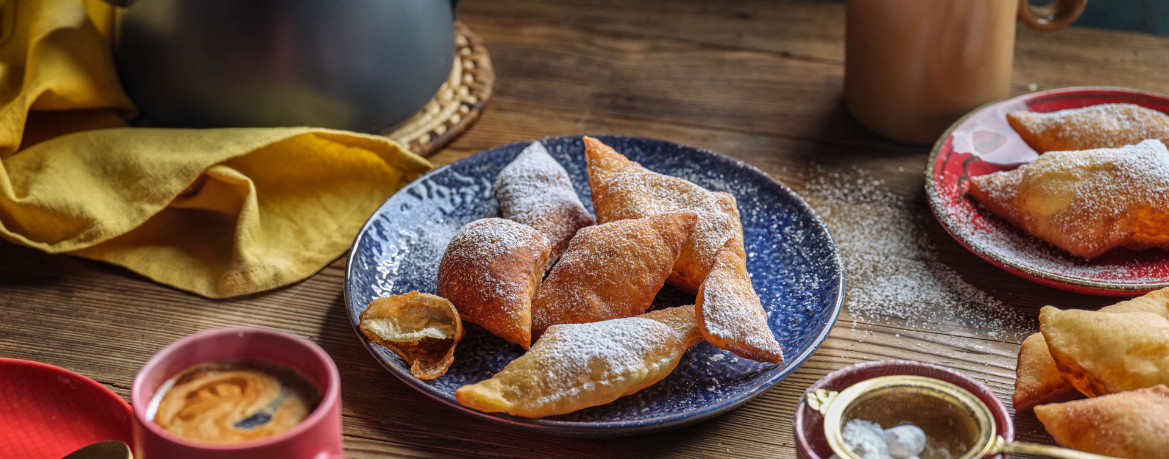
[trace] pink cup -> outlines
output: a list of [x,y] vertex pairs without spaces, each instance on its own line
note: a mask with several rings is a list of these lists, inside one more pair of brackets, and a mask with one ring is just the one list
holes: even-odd
[[[1014,427],[1008,411],[992,390],[975,379],[957,371],[930,363],[910,361],[874,361],[855,364],[830,373],[809,387],[804,394],[814,392],[818,389],[825,389],[833,391],[842,391],[859,382],[878,377],[893,375],[912,375],[928,377],[951,383],[971,392],[986,404],[992,413],[996,426],[996,432],[1008,442],[1014,440]],[[797,448],[797,457],[801,459],[818,459],[827,458],[833,455],[824,434],[823,416],[809,406],[805,397],[801,397],[794,413],[793,431]],[[999,454],[991,459],[1002,459],[1006,454]]]
[[[299,458],[330,459],[342,457],[340,378],[335,364],[324,350],[305,339],[279,331],[255,328],[229,328],[203,332],[180,339],[155,354],[136,375],[131,388],[131,403],[135,420],[133,431],[135,457],[139,459],[191,459]],[[316,385],[323,399],[311,414],[293,429],[271,437],[229,445],[211,445],[191,442],[170,434],[146,417],[146,409],[156,391],[165,381],[195,364],[216,361],[242,359],[264,360],[291,368]]]

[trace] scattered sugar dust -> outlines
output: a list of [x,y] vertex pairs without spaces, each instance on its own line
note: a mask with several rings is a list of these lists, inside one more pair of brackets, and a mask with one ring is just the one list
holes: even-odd
[[801,194],[822,217],[840,248],[845,267],[847,289],[845,307],[854,320],[883,323],[898,322],[917,329],[923,324],[955,324],[968,329],[976,329],[992,338],[1021,340],[1027,333],[1011,331],[1028,329],[1030,321],[1015,309],[967,282],[955,271],[941,261],[926,229],[928,224],[937,224],[925,203],[891,192],[882,180],[874,178],[870,172],[855,165],[843,170],[814,164],[799,171],[798,176],[806,182]]

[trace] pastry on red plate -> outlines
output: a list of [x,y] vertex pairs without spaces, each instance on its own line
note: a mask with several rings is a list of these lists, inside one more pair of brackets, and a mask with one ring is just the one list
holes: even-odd
[[1160,140],[1147,140],[1136,145],[1091,150],[1050,152],[1029,163],[1012,170],[972,177],[969,194],[996,214],[1033,235],[1079,257],[1091,259],[1119,246],[1137,250],[1153,248],[1169,248],[1169,172],[1169,152]]
[[1101,148],[1113,148],[1136,144],[1148,139],[1157,139],[1169,143],[1169,116],[1161,112],[1136,105],[1116,103],[1094,105],[1045,113],[1025,111],[1015,111],[1007,114],[1008,122],[1027,144],[1038,152],[1083,150]]

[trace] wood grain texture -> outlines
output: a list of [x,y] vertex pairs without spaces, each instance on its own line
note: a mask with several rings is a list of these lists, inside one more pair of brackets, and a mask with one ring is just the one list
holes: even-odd
[[[279,328],[311,339],[331,354],[342,371],[346,454],[351,457],[491,456],[524,457],[666,456],[795,458],[791,414],[805,388],[829,372],[854,363],[884,359],[908,359],[942,364],[983,381],[1008,403],[1019,339],[1034,330],[1040,306],[1095,308],[1115,300],[1066,293],[1020,280],[987,264],[955,243],[931,217],[921,185],[927,149],[890,143],[861,129],[842,109],[844,4],[828,2],[741,1],[727,4],[693,0],[647,0],[579,2],[496,0],[463,2],[458,15],[488,46],[497,74],[494,97],[475,127],[432,159],[438,166],[508,142],[554,135],[611,133],[656,137],[708,148],[753,164],[805,197],[823,216],[849,254],[894,270],[929,263],[959,275],[965,283],[1017,312],[1023,320],[1000,320],[980,305],[930,304],[927,319],[878,314],[859,306],[879,280],[849,279],[849,306],[821,349],[781,384],[745,406],[717,418],[664,433],[603,440],[556,438],[506,428],[472,419],[415,392],[386,371],[362,348],[346,317],[342,297],[344,259],[339,259],[306,281],[276,291],[224,301],[207,300],[158,285],[119,268],[0,243],[0,356],[47,362],[93,377],[126,398],[136,370],[157,350],[180,337],[211,328],[245,325]],[[1169,60],[1169,38],[1081,28],[1045,34],[1019,28],[1013,84],[1015,93],[1072,85],[1116,85],[1169,93],[1163,67]],[[903,215],[929,252],[863,253],[867,246],[847,226],[857,215]],[[1015,415],[1019,440],[1051,443],[1032,413]],[[832,193],[829,188],[873,181],[884,197],[874,200],[863,193]]]

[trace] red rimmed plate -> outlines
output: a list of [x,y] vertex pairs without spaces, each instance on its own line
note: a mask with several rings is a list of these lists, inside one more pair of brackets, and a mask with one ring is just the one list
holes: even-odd
[[1110,103],[1130,103],[1169,113],[1169,97],[1155,93],[1123,88],[1101,87],[1073,87],[1036,92],[989,104],[971,112],[951,126],[933,147],[926,169],[926,192],[933,212],[941,224],[960,244],[990,263],[1018,276],[1042,284],[1074,292],[1112,296],[1134,296],[1169,286],[1169,252],[1158,250],[1134,251],[1115,249],[1091,261],[1076,257],[1034,237],[991,213],[968,196],[969,178],[1015,167],[990,162],[964,150],[966,145],[999,146],[998,155],[1021,158],[1033,153],[1019,139],[1003,118],[1008,111],[1019,110],[1046,112]]
[[116,394],[101,384],[78,374],[53,366],[36,362],[0,358],[0,452],[5,457],[38,458],[59,458],[85,445],[106,440],[117,440],[130,444],[132,417],[130,406]]

